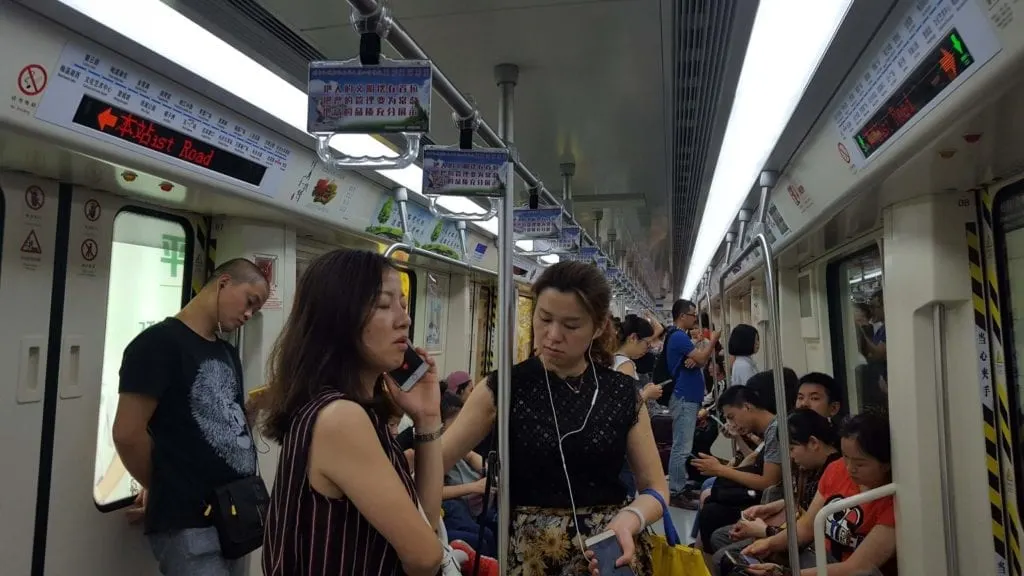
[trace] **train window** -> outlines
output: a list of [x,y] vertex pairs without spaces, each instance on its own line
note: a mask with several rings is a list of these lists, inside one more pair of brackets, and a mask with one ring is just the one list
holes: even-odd
[[813,311],[811,287],[811,280],[809,274],[804,274],[799,277],[798,282],[799,303],[801,319],[813,317]]
[[102,511],[110,511],[127,505],[138,491],[138,485],[126,470],[115,450],[112,438],[112,426],[118,402],[119,370],[125,347],[144,329],[178,312],[189,298],[191,270],[188,255],[193,238],[184,221],[149,212],[126,210],[118,214],[114,220],[103,360],[101,393],[93,491],[95,504]]
[[885,326],[882,264],[880,252],[875,245],[849,257],[829,264],[827,274],[829,305],[829,323],[831,327],[834,376],[845,385],[846,409],[854,414],[868,407],[887,407],[887,394],[886,333]]

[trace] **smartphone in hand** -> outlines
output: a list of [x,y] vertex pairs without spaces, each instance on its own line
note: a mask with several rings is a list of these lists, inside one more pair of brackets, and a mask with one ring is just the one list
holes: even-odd
[[724,552],[721,562],[721,570],[723,574],[729,573],[736,569],[742,569],[761,562],[759,559],[728,550]]
[[406,392],[412,389],[423,377],[427,373],[429,366],[425,360],[415,351],[411,342],[408,342],[408,346],[405,352],[402,365],[398,368],[389,372],[389,376],[394,380],[402,391]]
[[597,560],[601,576],[636,576],[630,565],[615,567],[616,560],[622,556],[623,551],[613,531],[607,531],[584,541],[586,549],[593,551]]

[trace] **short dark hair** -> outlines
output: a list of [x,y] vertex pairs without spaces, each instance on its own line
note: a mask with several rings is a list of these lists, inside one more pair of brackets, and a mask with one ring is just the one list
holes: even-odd
[[834,378],[826,373],[818,372],[810,372],[799,378],[800,385],[809,384],[821,386],[825,391],[828,402],[836,402],[843,403],[838,391],[837,384]]
[[886,413],[869,410],[855,415],[845,421],[840,432],[840,438],[855,439],[862,450],[871,457],[885,464],[891,464],[891,440],[889,419]]
[[221,276],[226,275],[230,278],[232,283],[237,284],[248,284],[263,283],[268,284],[269,282],[263,272],[256,264],[249,260],[244,258],[234,258],[223,263],[215,269],[207,282],[209,284],[216,282]]
[[752,356],[755,352],[755,344],[758,338],[758,332],[756,328],[747,324],[738,324],[731,331],[728,342],[728,353],[733,356],[742,357]]
[[791,444],[806,445],[813,436],[825,444],[835,447],[839,447],[839,437],[831,422],[825,417],[812,410],[804,408],[796,410],[788,417]]
[[[776,413],[776,397],[774,385],[774,370],[767,370],[755,374],[747,380],[746,386],[756,392],[760,402],[759,407],[772,413]],[[784,387],[786,395],[786,407],[791,407],[795,405],[799,387],[799,380],[795,372],[787,367],[783,367],[784,379]]]
[[685,299],[680,299],[675,301],[672,308],[672,315],[673,321],[677,319],[681,316],[689,312],[691,308],[696,308],[696,305],[692,301]]
[[719,398],[718,403],[721,407],[727,406],[742,407],[747,404],[759,409],[764,409],[759,392],[746,385],[734,385],[726,389]]

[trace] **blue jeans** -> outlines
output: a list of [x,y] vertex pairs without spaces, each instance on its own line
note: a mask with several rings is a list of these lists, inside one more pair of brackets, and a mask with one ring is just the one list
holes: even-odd
[[158,562],[160,571],[165,576],[232,576],[241,572],[242,560],[227,560],[222,555],[216,527],[177,530],[170,532],[150,534],[148,538],[154,555]]
[[673,424],[672,429],[673,441],[669,463],[670,491],[672,495],[680,494],[684,491],[688,478],[686,464],[691,455],[700,404],[696,402],[690,402],[674,395],[670,400],[670,408]]

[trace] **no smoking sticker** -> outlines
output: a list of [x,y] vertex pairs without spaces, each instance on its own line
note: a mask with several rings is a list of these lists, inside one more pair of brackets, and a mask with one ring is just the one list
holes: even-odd
[[46,87],[48,80],[48,76],[46,70],[41,66],[37,64],[30,64],[22,69],[19,74],[18,81],[18,85],[21,92],[27,96],[35,96],[40,94]]

